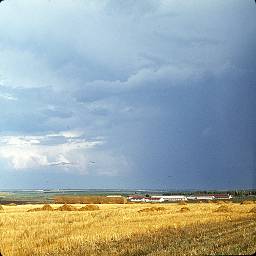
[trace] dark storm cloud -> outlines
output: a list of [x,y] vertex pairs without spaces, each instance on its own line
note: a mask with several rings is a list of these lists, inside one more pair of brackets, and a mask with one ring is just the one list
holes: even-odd
[[[47,156],[56,162],[63,158],[70,162],[80,162],[86,177],[75,183],[81,186],[88,178],[91,186],[102,186],[107,175],[113,178],[107,181],[109,186],[182,188],[204,188],[255,187],[255,114],[255,70],[256,66],[255,45],[255,4],[251,1],[154,1],[118,1],[112,0],[100,1],[27,1],[23,3],[16,1],[4,1],[0,8],[0,118],[1,136],[38,136],[44,136],[77,130],[82,131],[87,141],[105,140],[103,144],[91,148],[71,149],[72,141],[67,142],[68,152],[62,151],[61,156],[56,154],[58,143],[64,139],[62,135],[48,145],[54,152]],[[45,150],[33,147],[27,150],[32,157],[36,157],[36,162],[25,159],[28,165],[36,169],[36,163],[44,165],[47,177],[59,175],[66,186],[71,185],[69,174],[58,172],[44,164],[52,160],[44,158]],[[6,145],[1,145],[2,156],[18,164],[16,153]],[[24,184],[33,185],[37,176],[36,172],[32,181],[23,179]],[[87,164],[92,158],[98,163],[94,167]],[[79,174],[73,174],[76,181]],[[11,179],[8,184],[16,184]],[[9,173],[10,165],[5,170]]]

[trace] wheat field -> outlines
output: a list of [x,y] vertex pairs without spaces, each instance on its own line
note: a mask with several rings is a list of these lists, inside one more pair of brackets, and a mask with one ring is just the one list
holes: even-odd
[[[3,206],[0,212],[0,250],[3,256],[48,255],[131,255],[135,256],[144,255],[188,255],[251,254],[256,251],[256,221],[255,204],[241,204],[228,203],[219,205],[214,203],[196,203],[184,205],[174,204],[102,204],[90,211],[90,207],[84,211],[53,211],[30,210],[42,207],[42,205]],[[78,209],[85,205],[74,204],[74,208]],[[51,207],[56,209],[62,205],[55,204]]]

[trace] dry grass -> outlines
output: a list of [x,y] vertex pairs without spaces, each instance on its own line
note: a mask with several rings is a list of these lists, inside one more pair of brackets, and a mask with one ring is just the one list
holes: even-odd
[[249,213],[256,213],[256,207],[252,207],[254,208],[250,209]]
[[61,206],[56,209],[56,210],[61,211],[75,211],[79,210],[75,207],[71,205],[65,204]]
[[2,205],[0,205],[0,211],[3,211],[4,209]]
[[101,209],[98,207],[100,206],[95,205],[87,205],[82,207],[78,210],[81,211],[93,211]]
[[65,204],[55,209],[50,205],[48,204],[46,204],[42,207],[29,209],[27,212],[47,211],[90,211],[99,210],[99,206],[95,205],[88,205],[84,206],[79,209],[75,207],[72,205]]
[[13,203],[11,203],[6,206],[17,206],[17,204]]
[[250,204],[254,204],[254,202],[252,201],[246,200],[244,201],[243,202],[242,200],[241,205]]
[[217,199],[216,204],[226,204],[226,201],[218,200]]
[[183,207],[178,211],[182,213],[185,212],[189,212],[191,210],[187,207]]
[[28,212],[44,211],[54,211],[54,209],[51,205],[47,204],[46,203],[43,207],[39,208],[37,208],[29,209]]
[[51,205],[47,204],[45,204],[41,209],[41,210],[48,211],[53,211],[54,209]]
[[151,212],[157,212],[162,211],[167,209],[163,207],[151,207],[149,208],[145,208],[138,211],[139,213],[148,212],[146,213]]
[[225,205],[223,205],[219,207],[214,211],[217,212],[224,213],[228,212],[232,212],[232,209],[229,207]]
[[184,201],[180,201],[176,204],[181,205],[186,205],[188,204]]
[[30,209],[26,212],[32,212],[41,211],[41,208],[32,208],[34,209]]
[[[182,215],[179,211],[181,206],[174,204],[164,204],[164,210],[155,210],[155,208],[162,209],[163,205],[159,204],[154,205],[154,210],[147,210],[142,213],[137,211],[147,209],[144,204],[128,204],[122,205],[114,204],[100,205],[100,211],[78,211],[83,205],[78,204],[74,206],[75,211],[46,211],[26,212],[31,209],[38,208],[42,209],[41,205],[19,205],[15,207],[6,207],[0,214],[0,250],[4,256],[46,256],[69,255],[80,256],[84,255],[97,256],[117,255],[128,256],[145,255],[156,256],[179,255],[212,255],[223,254],[228,255],[251,254],[256,251],[255,235],[256,221],[256,214],[249,213],[252,207],[251,205],[230,204],[231,212],[215,212],[218,207],[227,206],[204,203],[194,204],[186,205],[191,210]],[[51,205],[56,210],[62,205]]]
[[98,196],[57,196],[54,198],[54,202],[58,204],[60,203],[69,204],[123,204],[127,203],[127,199],[124,197],[116,197]]
[[[106,245],[106,243],[99,241],[95,245],[97,252],[86,244],[83,246],[70,248],[68,251],[61,251],[61,255],[65,256],[74,255],[94,255],[129,256],[127,255],[136,256],[146,255],[155,256],[186,255],[225,255],[252,254],[255,250],[255,245],[253,239],[248,237],[255,236],[253,230],[256,226],[252,219],[243,219],[239,221],[231,221],[227,223],[224,223],[219,227],[211,223],[206,226],[202,224],[188,226],[177,229],[174,229],[169,227],[156,230],[142,234],[135,234],[129,237],[121,239],[113,239]],[[248,236],[244,236],[240,239],[238,235],[241,231],[241,227]],[[50,252],[49,256],[57,255]]]

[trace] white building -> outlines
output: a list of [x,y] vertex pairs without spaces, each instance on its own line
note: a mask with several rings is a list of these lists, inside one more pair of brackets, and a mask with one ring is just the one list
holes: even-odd
[[195,199],[200,200],[212,200],[216,198],[212,195],[199,195],[195,197],[197,198]]
[[214,195],[214,199],[228,200],[233,198],[232,197],[232,196],[228,194],[212,194],[213,197]]
[[136,195],[132,196],[128,196],[128,200],[130,200],[132,202],[145,202],[145,197],[143,196]]
[[194,196],[190,195],[192,196],[187,196],[187,200],[196,200],[197,199],[196,196]]
[[153,203],[153,202],[157,203],[156,202],[162,203],[160,202],[164,202],[164,199],[159,197],[152,197],[150,198],[145,198],[144,201],[147,202]]
[[186,201],[187,199],[187,197],[183,195],[171,195],[167,196],[151,196],[155,198],[160,198],[164,201]]

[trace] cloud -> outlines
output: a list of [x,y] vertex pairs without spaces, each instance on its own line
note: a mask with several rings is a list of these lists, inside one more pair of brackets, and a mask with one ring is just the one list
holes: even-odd
[[[128,77],[128,79],[123,81],[119,80],[112,81],[98,80],[91,82],[86,83],[75,91],[74,96],[80,101],[94,101],[98,100],[102,98],[106,98],[115,95],[119,96],[127,93],[132,92],[136,93],[137,90],[143,90],[147,91],[151,90],[168,89],[174,86],[189,86],[197,84],[202,82],[207,74],[207,69],[199,67],[197,68],[184,65],[179,66],[171,65],[164,65],[160,67],[150,68],[145,68],[141,69],[137,72]],[[212,75],[217,77],[221,75],[225,72],[222,68],[227,66],[222,64],[216,71],[212,72]]]
[[0,93],[0,99],[2,99],[12,101],[16,101],[17,99],[17,98],[10,94],[8,94]]
[[[86,172],[87,165],[89,160],[86,155],[86,151],[97,146],[102,145],[103,141],[101,140],[93,140],[87,141],[83,136],[77,136],[77,132],[71,131],[66,131],[56,134],[52,134],[28,136],[0,136],[0,157],[7,160],[12,168],[16,169],[16,170],[36,168],[51,166],[65,165],[65,168],[73,167],[81,172]],[[70,167],[66,165],[70,163]]]
[[[106,81],[106,83],[116,81],[125,81],[145,73],[154,73],[158,76],[166,69],[177,67],[181,71],[180,67],[186,63],[186,69],[194,70],[198,64],[204,69],[213,70],[223,63],[223,55],[228,59],[235,53],[236,46],[232,39],[227,38],[225,29],[228,25],[235,26],[234,17],[217,33],[211,27],[207,12],[212,8],[218,8],[221,2],[212,3],[201,1],[193,9],[191,2],[181,3],[177,1],[135,1],[131,0],[124,3],[117,1],[55,1],[27,1],[22,3],[10,2],[4,4],[0,10],[0,28],[3,32],[0,36],[0,75],[6,86],[29,88],[51,86],[58,88],[66,88],[70,90],[94,81]],[[197,16],[198,22],[194,21],[191,14],[195,11],[201,14]],[[227,52],[224,45],[227,40],[230,46]],[[218,26],[217,17],[212,17]],[[178,13],[173,16],[173,9]]]
[[[255,30],[255,7],[247,1],[218,0],[214,1],[199,0],[196,4],[191,0],[186,1],[170,0],[129,0],[125,1],[111,0],[41,1],[28,0],[26,1],[4,1],[0,8],[0,161],[8,164],[8,169],[25,170],[46,170],[77,172],[82,174],[109,175],[119,175],[130,169],[133,174],[140,173],[147,178],[170,170],[178,170],[179,174],[198,169],[206,170],[211,166],[221,171],[226,169],[224,162],[219,155],[218,161],[212,161],[211,144],[216,143],[216,135],[226,145],[230,144],[226,151],[231,151],[236,148],[231,142],[245,137],[244,141],[252,141],[253,129],[249,131],[242,127],[253,127],[254,92],[251,85],[255,85]],[[199,140],[214,140],[198,147]],[[231,136],[233,127],[237,127],[237,135]],[[237,158],[242,164],[249,161],[245,159]],[[229,126],[230,119],[238,121]],[[252,150],[247,146],[243,152]],[[219,152],[218,144],[213,150]],[[180,180],[186,180],[187,175]]]
[[49,169],[61,171],[78,173],[81,175],[100,175],[115,176],[125,172],[130,168],[130,164],[125,156],[113,152],[107,148],[103,148],[105,141],[101,137],[89,140],[86,140],[82,131],[74,130],[70,130],[57,133],[30,136],[26,135],[18,135],[0,136],[0,159],[7,161],[9,168],[18,171]]

